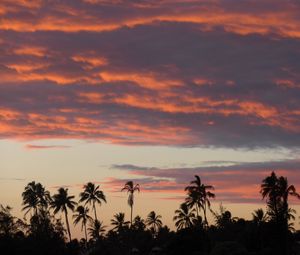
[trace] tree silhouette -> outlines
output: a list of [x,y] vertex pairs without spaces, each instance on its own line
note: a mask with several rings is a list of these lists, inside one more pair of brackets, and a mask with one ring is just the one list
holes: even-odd
[[300,195],[298,194],[294,185],[289,185],[287,178],[282,176],[278,178],[273,171],[270,176],[267,177],[262,181],[260,193],[262,194],[263,199],[267,199],[268,209],[268,213],[271,219],[278,224],[282,223],[287,226],[288,222],[289,215],[289,211],[288,200],[289,196],[293,196],[299,198],[300,198]]
[[95,220],[97,220],[96,205],[96,203],[100,205],[102,204],[102,201],[106,202],[106,198],[103,192],[98,188],[100,188],[99,185],[97,186],[93,183],[90,182],[85,185],[84,186],[84,191],[80,193],[80,198],[79,202],[85,202],[85,205],[89,203],[90,204],[92,204],[94,213],[95,215]]
[[69,196],[68,193],[68,189],[62,188],[62,187],[58,189],[58,193],[53,195],[53,199],[51,203],[51,208],[55,209],[54,210],[54,214],[56,214],[60,211],[65,214],[65,219],[67,227],[69,238],[70,242],[72,240],[71,238],[71,234],[70,227],[68,219],[68,209],[74,211],[74,209],[76,204],[77,203],[73,201],[74,197],[75,196]]
[[293,214],[294,210],[289,207],[288,203],[288,199],[291,195],[300,199],[300,196],[293,185],[289,185],[287,178],[283,177],[277,177],[274,171],[267,177],[262,181],[260,193],[262,194],[263,199],[266,199],[267,203],[268,209],[267,213],[272,222],[276,223],[277,239],[275,242],[278,246],[279,251],[283,254],[288,254],[289,247],[288,242],[288,231],[293,228],[293,224],[289,224],[289,220],[294,218]]
[[101,222],[98,220],[92,220],[89,228],[88,229],[89,233],[93,240],[97,241],[100,240],[103,235],[103,234],[105,231],[106,226],[103,225],[103,222]]
[[190,209],[185,202],[180,205],[180,208],[175,211],[175,215],[176,214],[173,218],[173,221],[175,221],[175,226],[177,227],[177,231],[178,230],[186,228],[190,228],[193,226],[193,222],[194,222],[196,218],[195,213],[195,209]]
[[117,230],[118,233],[120,233],[126,226],[127,228],[130,222],[129,221],[125,221],[125,214],[120,212],[120,213],[115,214],[111,220],[111,225],[112,225],[115,227],[111,230]]
[[186,198],[186,202],[189,207],[196,207],[197,217],[198,215],[198,211],[201,207],[203,209],[204,219],[206,225],[208,225],[207,216],[207,209],[210,209],[211,204],[210,203],[210,198],[215,198],[215,194],[210,191],[210,190],[214,190],[214,187],[210,185],[204,185],[201,181],[200,177],[197,175],[195,175],[195,180],[191,181],[189,187],[188,185],[185,189],[188,193],[188,197]]
[[266,214],[264,213],[263,209],[260,208],[260,209],[255,210],[252,214],[252,218],[253,222],[254,222],[258,225],[260,225],[265,222],[266,222],[268,218]]
[[22,192],[23,204],[24,205],[23,210],[26,210],[25,215],[25,216],[32,210],[34,211],[34,215],[37,215],[39,211],[47,209],[48,206],[51,201],[51,197],[49,191],[45,190],[44,186],[42,184],[33,182],[28,183],[23,193]]
[[4,206],[0,204],[0,235],[3,235],[7,237],[12,235],[16,233],[19,229],[19,225],[16,219],[11,213],[12,208],[8,206],[4,207]]
[[162,222],[161,220],[162,216],[161,215],[157,215],[154,211],[151,211],[148,215],[146,221],[146,225],[150,227],[151,231],[152,231],[154,236],[156,235],[159,230],[162,226]]
[[134,192],[137,191],[139,192],[140,191],[140,187],[139,184],[133,185],[135,184],[131,181],[128,181],[122,189],[121,191],[127,191],[128,195],[128,205],[130,206],[131,212],[130,223],[132,227],[133,206],[134,204]]
[[87,207],[79,206],[78,206],[76,210],[77,213],[73,215],[74,221],[74,225],[76,225],[80,222],[82,222],[81,229],[82,232],[84,228],[86,242],[88,242],[87,231],[87,222],[92,220],[92,217],[88,215],[89,209]]
[[133,229],[137,230],[141,230],[143,231],[146,227],[145,221],[139,216],[138,215],[134,218],[133,222],[133,226],[132,224]]

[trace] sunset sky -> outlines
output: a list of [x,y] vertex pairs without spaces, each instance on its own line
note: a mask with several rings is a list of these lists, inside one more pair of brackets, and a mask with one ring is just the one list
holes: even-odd
[[[87,181],[96,182],[106,194],[108,203],[98,208],[100,217],[108,227],[113,214],[122,211],[129,217],[126,194],[119,192],[126,181],[131,180],[141,185],[141,193],[136,195],[135,213],[145,217],[152,209],[163,216],[163,221],[173,229],[173,212],[185,198],[183,188],[198,174],[203,182],[214,186],[216,197],[213,206],[216,210],[221,202],[236,216],[250,218],[253,210],[265,206],[259,193],[260,182],[273,170],[286,177],[300,190],[300,1],[295,0],[59,0],[0,0],[0,204],[13,206],[16,216],[23,217],[21,194],[27,183],[33,180],[40,182],[53,194],[60,186],[69,187],[69,192],[77,196]],[[295,208],[300,212],[299,202],[291,201]]]

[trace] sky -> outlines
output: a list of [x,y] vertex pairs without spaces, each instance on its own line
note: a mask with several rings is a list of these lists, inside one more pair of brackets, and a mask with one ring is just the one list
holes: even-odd
[[[40,182],[54,194],[59,186],[67,187],[77,198],[84,184],[90,181],[95,182],[106,194],[108,202],[97,209],[101,218],[108,227],[113,214],[121,211],[130,216],[125,193],[119,192],[126,181],[131,180],[141,185],[141,193],[136,195],[135,213],[145,217],[152,209],[162,215],[164,222],[173,228],[173,212],[185,198],[184,188],[198,174],[204,183],[214,186],[216,197],[213,206],[216,210],[221,203],[236,216],[250,218],[253,210],[265,206],[259,191],[261,181],[272,171],[284,176],[300,190],[300,2],[296,0],[159,0],[0,0],[0,204],[13,206],[15,215],[23,216],[21,194],[26,184],[33,180]],[[293,206],[300,210],[299,202],[291,200]],[[76,227],[75,231],[79,237],[81,232]]]

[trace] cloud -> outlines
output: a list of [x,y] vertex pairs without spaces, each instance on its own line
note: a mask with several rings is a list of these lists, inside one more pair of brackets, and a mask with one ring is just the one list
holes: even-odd
[[26,149],[33,150],[48,149],[61,149],[70,148],[70,146],[60,145],[38,145],[26,144],[25,147]]
[[25,181],[26,179],[25,178],[21,178],[7,177],[0,177],[0,181]]
[[[299,176],[300,168],[299,160],[283,160],[281,161],[257,162],[234,162],[228,165],[222,165],[176,168],[161,168],[137,166],[127,164],[121,165],[114,165],[113,168],[127,172],[136,183],[141,183],[141,189],[147,192],[157,192],[166,194],[171,198],[185,196],[184,188],[193,180],[194,175],[199,175],[203,183],[214,186],[217,201],[222,201],[234,203],[261,203],[262,199],[260,193],[260,185],[263,179],[271,173],[271,171],[275,171],[280,176],[286,176],[291,184],[295,185],[300,190],[300,180]],[[112,178],[107,181],[112,189],[115,187],[121,187],[123,180],[116,178]],[[293,204],[298,202],[292,199]],[[170,193],[175,194],[170,196]]]
[[0,27],[1,48],[0,61],[0,138],[24,140],[28,141],[47,138],[80,139],[128,145],[157,145],[199,147],[228,147],[235,148],[280,147],[294,148],[300,146],[300,87],[299,40],[300,22],[297,14],[300,7],[296,1],[243,1],[238,4],[234,1],[185,1],[185,6],[179,1],[75,1],[50,3],[39,0],[31,4],[21,0],[0,2],[0,11],[3,15],[3,21]]

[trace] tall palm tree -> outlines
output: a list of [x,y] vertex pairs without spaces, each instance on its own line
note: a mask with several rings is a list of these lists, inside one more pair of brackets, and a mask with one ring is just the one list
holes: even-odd
[[191,181],[189,186],[186,187],[185,190],[188,191],[188,196],[192,198],[191,199],[187,199],[188,206],[192,206],[196,205],[196,209],[202,207],[204,216],[205,224],[208,225],[207,216],[207,209],[210,209],[211,204],[210,202],[210,198],[215,198],[215,194],[210,191],[210,190],[214,190],[214,187],[210,185],[204,185],[201,181],[200,177],[197,175],[195,175],[195,180]]
[[51,208],[55,209],[54,210],[54,214],[56,214],[60,211],[64,213],[69,237],[70,241],[72,240],[71,238],[71,234],[70,227],[68,219],[68,209],[74,211],[74,210],[76,203],[74,200],[73,202],[74,196],[70,196],[68,195],[68,191],[69,190],[62,187],[58,189],[58,193],[53,195],[53,199],[51,203]]
[[26,210],[25,215],[26,216],[32,209],[34,215],[37,215],[39,211],[45,210],[48,206],[51,201],[51,197],[50,194],[41,183],[36,183],[33,181],[29,183],[28,183],[23,193],[22,192],[23,204],[24,206],[22,210]]
[[92,220],[92,217],[88,215],[89,209],[87,207],[79,206],[78,206],[76,210],[77,213],[73,215],[74,221],[74,225],[76,225],[80,222],[82,222],[81,229],[82,232],[84,228],[85,234],[86,243],[88,241],[87,234],[87,226],[86,228],[87,222]]
[[133,181],[128,181],[122,189],[121,191],[127,191],[128,195],[128,205],[130,206],[131,210],[131,216],[130,221],[132,227],[133,206],[134,204],[134,192],[137,191],[139,192],[140,191],[140,187],[139,184],[134,185]]
[[148,215],[146,221],[146,225],[148,225],[152,230],[153,231],[153,235],[155,235],[159,230],[162,226],[162,222],[161,220],[162,216],[161,215],[157,215],[154,211],[151,211]]
[[94,213],[95,215],[95,220],[97,220],[96,205],[96,203],[100,205],[102,204],[102,202],[103,200],[106,204],[106,198],[103,192],[99,188],[101,187],[95,185],[94,183],[89,182],[85,185],[84,186],[84,191],[80,193],[80,198],[79,202],[84,202],[85,200],[85,205],[89,203],[90,204],[92,204]]
[[120,213],[115,214],[111,220],[111,225],[112,225],[115,227],[111,230],[116,230],[120,233],[126,226],[127,228],[130,222],[129,221],[125,221],[125,214],[120,212]]
[[185,202],[180,205],[180,208],[175,211],[175,215],[176,214],[173,218],[173,221],[175,221],[175,226],[177,227],[177,231],[178,230],[186,228],[190,228],[193,226],[193,222],[196,220],[195,209],[190,209]]
[[[188,195],[185,199],[185,202],[189,208],[195,208],[196,210],[196,214],[198,218],[199,216],[199,211],[201,207],[202,209],[203,204],[203,200],[201,196],[201,193],[195,190],[190,190],[188,191]],[[187,187],[186,188],[187,190]]]
[[262,183],[260,192],[262,195],[263,199],[267,198],[267,201],[269,210],[268,212],[272,219],[278,223],[282,220],[285,221],[284,224],[287,225],[289,208],[288,203],[288,197],[292,196],[300,198],[299,192],[298,194],[294,185],[289,185],[287,178],[282,176],[278,178],[274,172],[272,172],[271,175],[265,178]]
[[89,228],[88,229],[90,235],[95,241],[100,240],[103,235],[103,234],[105,231],[106,226],[103,225],[103,222],[101,222],[98,220],[92,220]]
[[278,222],[279,216],[279,196],[278,183],[278,179],[275,173],[276,172],[272,172],[270,176],[267,177],[262,181],[260,193],[262,194],[262,198],[264,199],[267,198],[268,205],[269,207],[269,212],[267,213],[270,213],[270,209],[271,209],[273,216],[274,214],[273,220],[274,218],[276,222]]

